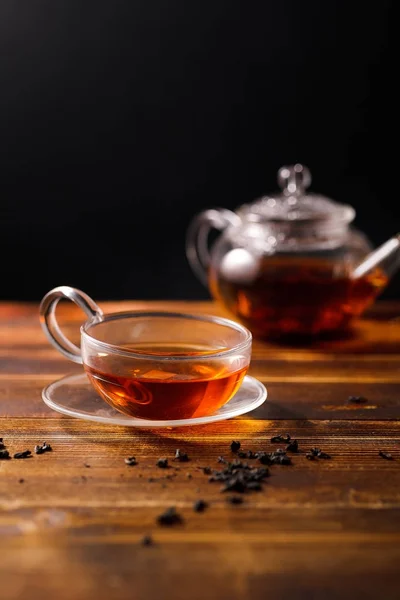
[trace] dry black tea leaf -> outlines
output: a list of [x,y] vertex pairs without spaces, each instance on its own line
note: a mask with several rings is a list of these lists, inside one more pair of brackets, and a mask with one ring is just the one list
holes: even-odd
[[19,452],[14,454],[14,459],[22,459],[29,458],[33,455],[32,454],[30,450],[24,450],[26,451]]
[[212,471],[212,469],[208,466],[204,467],[201,467],[201,469],[205,475],[211,475]]
[[362,396],[349,396],[348,398],[348,402],[351,403],[360,404],[369,402],[368,401],[368,399]]
[[306,455],[305,455],[308,460],[315,460],[316,456],[311,452],[307,452]]
[[189,461],[189,459],[188,454],[183,452],[180,449],[176,449],[175,453],[174,460],[177,460],[181,462],[185,462]]
[[257,457],[257,453],[252,452],[254,451],[249,450],[249,452],[248,450],[245,457],[252,460],[252,459],[256,459]]
[[294,453],[297,453],[298,451],[298,441],[295,439],[294,438],[286,447],[286,451]]
[[238,452],[241,446],[241,443],[238,441],[232,441],[230,447],[232,452],[236,453],[237,452]]
[[190,473],[186,473],[186,477],[189,479],[192,479],[192,474]]
[[270,473],[268,468],[266,467],[262,467],[256,468],[257,467],[253,468],[249,471],[249,474],[253,481],[261,481],[269,477]]
[[286,454],[285,450],[281,449],[283,448],[277,448],[279,449],[275,450],[272,454],[276,456],[278,456]]
[[223,456],[219,456],[218,459],[218,463],[221,463],[226,464],[227,462]]
[[281,465],[291,465],[291,459],[287,456],[285,451],[280,448],[273,452],[269,453],[261,452],[257,453],[257,456],[261,464],[266,465],[272,465],[276,464]]
[[209,479],[210,482],[220,482],[224,484],[221,490],[222,492],[233,491],[241,493],[259,488],[248,484],[253,483],[261,483],[269,474],[268,469],[264,467],[256,468],[251,468],[249,465],[238,460],[236,460],[220,471],[214,471],[213,475]]
[[222,492],[231,491],[240,492],[238,493],[243,493],[246,491],[247,487],[247,483],[240,478],[238,477],[232,477],[232,478],[228,480],[224,486],[221,489]]
[[182,518],[176,511],[175,507],[172,507],[168,509],[163,513],[157,517],[157,522],[161,525],[166,526],[170,526],[178,524],[180,524],[183,522]]
[[378,455],[387,460],[394,460],[392,455],[390,453],[380,450]]
[[264,465],[271,465],[272,463],[270,458],[270,454],[265,452],[259,452],[257,457],[260,463]]
[[129,466],[133,466],[137,465],[137,463],[136,458],[132,456],[124,459],[125,464]]
[[250,468],[247,462],[242,462],[242,461],[238,459],[234,459],[231,463],[228,463],[234,468],[245,469]]
[[278,434],[280,435],[274,436],[270,439],[271,443],[289,443],[291,439],[291,436],[288,434],[287,433],[284,437],[282,434]]
[[317,456],[320,459],[330,459],[331,457],[328,453],[321,451],[320,450]]
[[208,503],[205,501],[200,499],[195,502],[193,506],[193,510],[196,512],[204,512],[207,507],[208,507]]
[[[307,454],[311,454],[314,458],[325,459],[330,459],[331,457],[330,455],[320,449],[315,447],[316,448],[311,448],[309,453]],[[306,453],[306,457],[309,458],[307,455]]]
[[154,542],[151,536],[150,535],[146,535],[141,539],[140,544],[143,546],[150,546],[154,545]]
[[5,449],[0,449],[0,460],[5,460],[11,458],[9,454],[9,451]]
[[249,491],[260,491],[262,488],[261,483],[257,481],[251,481],[247,483],[246,489]]
[[156,466],[164,469],[168,467],[168,459],[166,458],[159,458],[156,463]]
[[242,502],[244,501],[242,496],[230,496],[226,498],[227,502],[233,505],[236,505],[244,503]]
[[36,445],[34,448],[34,450],[36,454],[42,454],[46,452],[52,451],[52,449],[51,445],[45,442],[41,445]]
[[237,456],[242,459],[242,458],[246,458],[247,457],[247,453],[244,451],[241,450],[237,452]]
[[290,465],[292,464],[291,461],[290,457],[289,457],[285,455],[280,455],[277,457],[277,461],[276,459],[275,464],[284,465]]

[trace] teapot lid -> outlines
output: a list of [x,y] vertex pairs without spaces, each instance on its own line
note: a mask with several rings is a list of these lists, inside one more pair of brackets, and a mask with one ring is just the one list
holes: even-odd
[[275,195],[264,196],[251,203],[240,206],[237,213],[243,220],[253,222],[278,221],[299,221],[303,223],[319,221],[329,221],[349,223],[355,218],[355,210],[349,205],[338,203],[323,195],[306,192],[311,183],[311,174],[308,168],[300,164],[296,164],[292,166],[283,166],[278,172],[278,183],[282,191]]

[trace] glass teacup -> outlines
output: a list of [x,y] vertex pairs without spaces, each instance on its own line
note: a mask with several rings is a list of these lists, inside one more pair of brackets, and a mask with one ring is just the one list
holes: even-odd
[[[43,298],[40,308],[41,324],[50,342],[63,354],[72,361],[82,364],[93,387],[106,402],[121,412],[139,418],[157,420],[183,419],[210,415],[226,404],[239,388],[248,369],[251,357],[252,335],[245,327],[228,319],[212,316],[165,312],[148,312],[144,311],[113,313],[105,315],[93,300],[80,290],[62,285],[52,290]],[[83,309],[89,318],[81,327],[81,344],[80,348],[67,339],[58,326],[55,314],[57,304],[61,298],[70,299]]]

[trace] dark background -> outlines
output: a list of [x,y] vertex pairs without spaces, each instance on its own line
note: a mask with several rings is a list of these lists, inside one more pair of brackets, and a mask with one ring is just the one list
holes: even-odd
[[[355,206],[358,224],[376,245],[399,230],[400,212],[396,185],[397,169],[395,118],[395,84],[398,72],[394,59],[395,20],[392,2],[265,0],[261,2],[226,0],[207,2],[164,0],[26,1],[2,0],[0,7],[0,202],[1,298],[37,300],[52,287],[62,284],[79,286],[96,298],[199,298],[207,295],[188,267],[184,251],[185,231],[192,216],[203,208],[217,206],[232,208],[276,188],[276,170],[283,164],[303,162],[313,171],[313,189]],[[386,293],[386,298],[400,295],[400,275]]]

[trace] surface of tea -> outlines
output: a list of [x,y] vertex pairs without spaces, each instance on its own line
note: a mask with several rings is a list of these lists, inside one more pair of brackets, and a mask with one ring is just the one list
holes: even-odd
[[352,318],[361,314],[387,283],[387,277],[379,268],[363,277],[352,281],[350,275],[350,268],[332,261],[312,258],[277,258],[265,258],[259,266],[256,274],[250,281],[246,281],[246,274],[241,274],[240,269],[225,273],[210,271],[210,285],[213,295],[219,300],[256,335],[263,337],[275,337],[295,335],[314,335],[320,333],[343,329],[348,325]]
[[[227,402],[239,388],[248,368],[233,369],[228,359],[212,358],[215,354],[225,350],[202,347],[175,346],[166,344],[156,345],[124,346],[123,349],[147,356],[143,359],[138,360],[137,364],[131,359],[132,370],[118,364],[118,357],[107,356],[99,358],[95,367],[83,365],[92,384],[105,401],[124,413],[140,418],[158,420],[184,419],[212,414]],[[157,362],[157,356],[191,357],[195,360],[176,360]],[[204,357],[196,363],[195,356]]]

